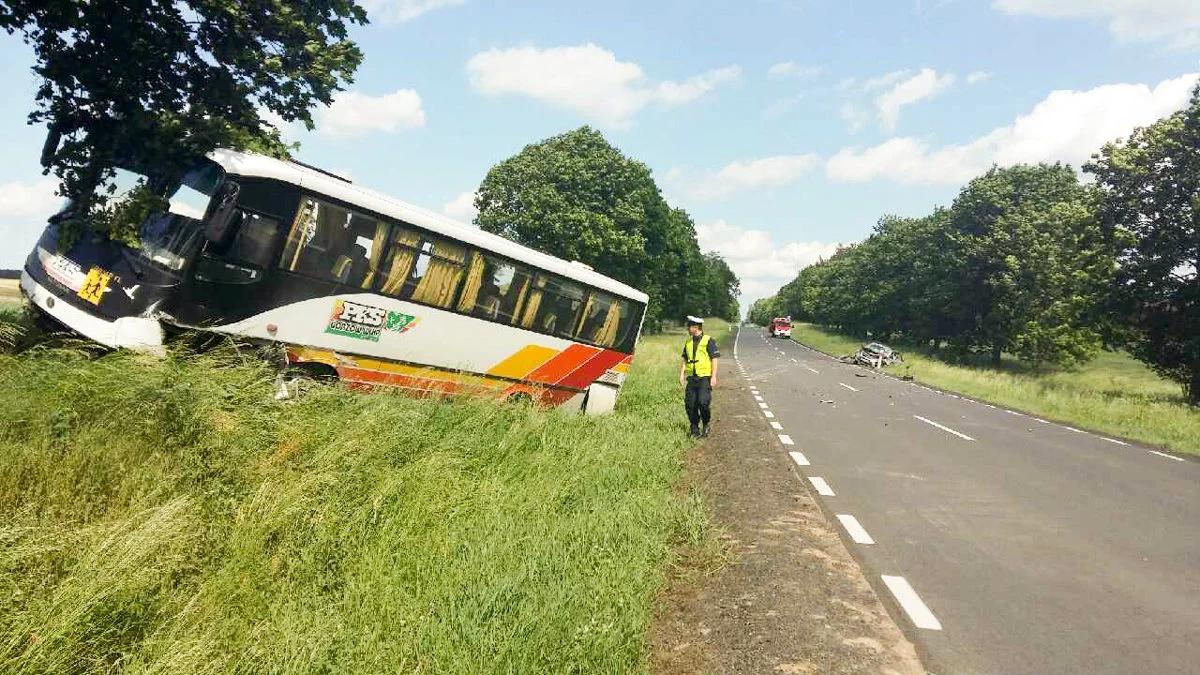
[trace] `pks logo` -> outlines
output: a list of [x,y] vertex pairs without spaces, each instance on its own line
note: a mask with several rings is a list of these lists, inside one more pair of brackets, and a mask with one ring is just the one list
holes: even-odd
[[332,334],[378,342],[381,334],[384,330],[401,333],[413,327],[417,322],[417,317],[351,301],[339,299],[335,301],[334,308],[325,332]]

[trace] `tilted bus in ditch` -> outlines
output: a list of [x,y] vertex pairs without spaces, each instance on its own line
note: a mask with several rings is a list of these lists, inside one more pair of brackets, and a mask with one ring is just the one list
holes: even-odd
[[20,285],[34,307],[63,325],[106,346],[161,351],[165,330],[196,329],[283,345],[292,366],[355,383],[392,386],[432,393],[477,393],[504,399],[516,397],[598,413],[611,410],[630,366],[648,296],[578,263],[565,261],[351,183],[347,180],[298,163],[220,149],[187,173],[171,199],[170,212],[151,215],[140,227],[140,247],[130,247],[85,235],[67,251],[58,251],[57,227],[52,221],[25,263]]

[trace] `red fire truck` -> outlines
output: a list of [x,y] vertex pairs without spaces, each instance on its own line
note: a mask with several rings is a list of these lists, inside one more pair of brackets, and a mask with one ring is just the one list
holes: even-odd
[[768,328],[768,335],[772,337],[783,338],[791,338],[792,321],[790,317],[777,317],[773,318]]

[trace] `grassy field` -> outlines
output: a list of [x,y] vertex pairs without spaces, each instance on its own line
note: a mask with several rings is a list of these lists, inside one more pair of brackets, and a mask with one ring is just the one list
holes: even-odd
[[[916,380],[933,386],[1088,429],[1133,439],[1187,453],[1200,454],[1200,410],[1186,404],[1178,386],[1159,377],[1139,362],[1122,353],[1104,352],[1091,362],[1074,371],[1033,372],[1012,361],[999,368],[947,364],[932,357],[896,346],[904,353],[905,362],[885,369],[895,375],[911,375]],[[798,323],[793,326],[793,340],[839,356],[856,351],[863,341],[815,325]]]
[[679,552],[716,547],[702,502],[678,486],[687,439],[676,381],[678,335],[645,338],[615,415],[599,418],[471,399],[419,400],[388,392],[361,395],[330,386],[282,404],[271,399],[272,370],[231,350],[153,360],[122,353],[95,358],[60,348],[0,357],[0,673],[152,672],[156,673],[307,672],[521,673],[619,673],[644,671],[651,606]]
[[10,309],[14,309],[20,306],[23,302],[20,290],[19,279],[0,279],[0,310]]

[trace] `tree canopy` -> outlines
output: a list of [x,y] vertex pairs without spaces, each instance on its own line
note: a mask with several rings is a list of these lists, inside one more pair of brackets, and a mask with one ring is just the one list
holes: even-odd
[[1095,176],[1102,195],[1098,212],[1112,239],[1119,244],[1119,282],[1115,287],[1115,306],[1128,318],[1128,351],[1163,375],[1180,383],[1193,403],[1200,403],[1200,279],[1196,273],[1200,265],[1200,87],[1196,88],[1187,108],[1148,127],[1136,130],[1126,141],[1107,145],[1083,168]]
[[[187,166],[216,147],[248,148],[275,154],[287,152],[276,130],[263,120],[263,111],[312,127],[310,109],[318,103],[329,103],[334,92],[351,79],[363,55],[347,36],[348,24],[366,24],[366,12],[352,0],[259,0],[251,3],[226,0],[4,0],[0,5],[0,26],[10,34],[19,33],[35,51],[34,71],[41,79],[30,124],[46,124],[47,134],[40,162],[60,179],[60,193],[72,201],[68,229],[91,226],[114,238],[131,240],[145,210],[163,207],[163,196],[173,189]],[[115,168],[129,168],[147,177],[123,208],[110,203]]]
[[647,324],[653,327],[663,318],[678,319],[688,313],[736,318],[738,280],[718,254],[701,255],[693,221],[686,211],[668,206],[646,165],[623,155],[597,131],[587,126],[526,146],[521,152],[493,166],[476,193],[477,224],[483,229],[562,258],[580,261],[607,275],[645,291],[651,298]]

